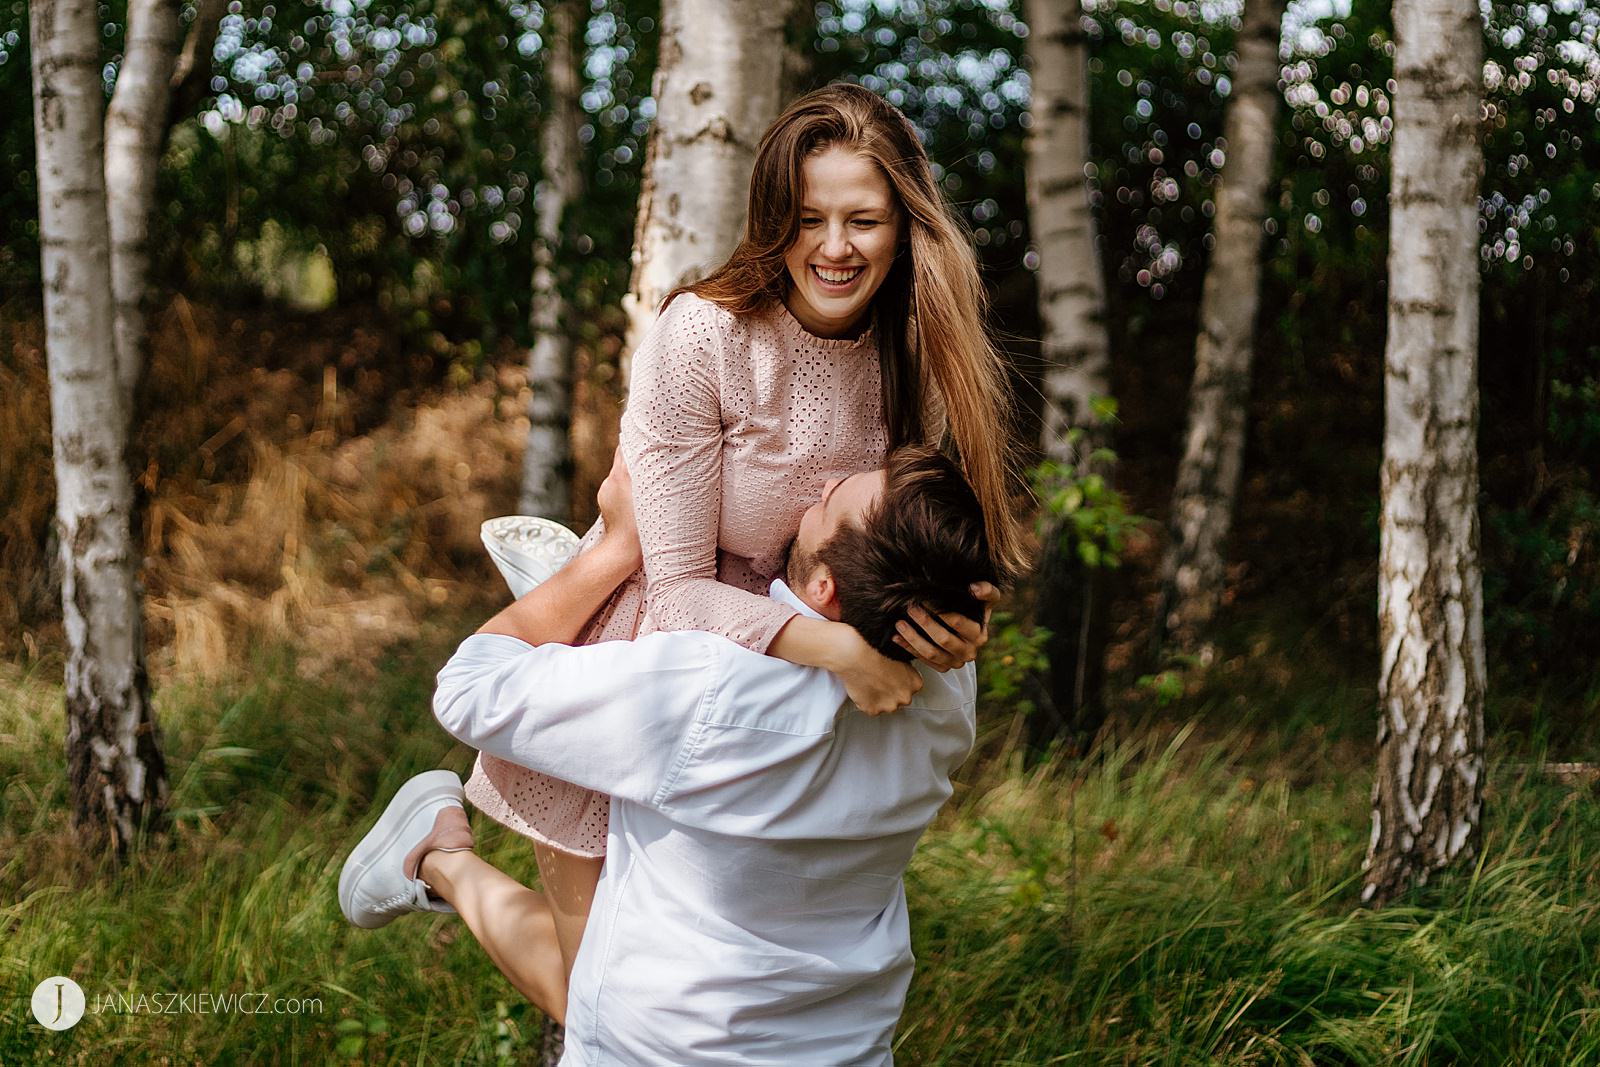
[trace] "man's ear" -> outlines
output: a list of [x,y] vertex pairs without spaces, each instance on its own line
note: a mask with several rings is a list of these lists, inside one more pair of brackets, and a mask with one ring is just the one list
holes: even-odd
[[824,609],[822,613],[829,618],[837,619],[839,612],[836,582],[830,568],[825,564],[819,562],[807,584],[813,600]]

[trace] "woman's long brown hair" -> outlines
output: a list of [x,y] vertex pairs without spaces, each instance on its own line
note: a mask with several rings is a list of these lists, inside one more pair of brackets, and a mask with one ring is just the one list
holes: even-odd
[[799,231],[805,159],[839,146],[876,163],[896,197],[904,245],[873,300],[883,382],[882,408],[890,448],[924,441],[923,386],[926,372],[941,393],[957,455],[984,511],[989,541],[1001,573],[1018,574],[1026,565],[1025,551],[1009,496],[1007,380],[1002,360],[984,325],[988,307],[969,231],[940,195],[927,156],[912,125],[899,110],[863,86],[838,82],[795,99],[766,132],[756,153],[743,238],[726,262],[702,281],[672,290],[662,303],[663,308],[681,292],[692,292],[737,314],[753,313],[783,299],[790,283],[783,258]]

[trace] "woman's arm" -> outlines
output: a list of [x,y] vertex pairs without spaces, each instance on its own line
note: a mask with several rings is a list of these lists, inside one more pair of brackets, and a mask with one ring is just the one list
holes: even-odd
[[622,420],[620,442],[633,482],[650,615],[657,630],[706,630],[728,638],[750,650],[763,653],[797,611],[766,596],[717,581],[717,554],[722,506],[723,425],[719,366],[723,344],[720,308],[690,293],[677,297],[658,318],[635,354],[629,400]]
[[768,648],[768,654],[800,665],[818,667],[834,673],[844,682],[848,697],[866,714],[875,715],[896,710],[908,703],[923,686],[923,679],[911,664],[893,660],[880,654],[849,624],[796,615],[783,628]]
[[511,636],[533,645],[551,643],[572,644],[588,621],[622,583],[639,568],[641,556],[637,530],[633,516],[628,472],[618,449],[611,470],[598,492],[598,501],[604,526],[604,535],[592,548],[578,554],[549,579],[485,622],[477,632]]

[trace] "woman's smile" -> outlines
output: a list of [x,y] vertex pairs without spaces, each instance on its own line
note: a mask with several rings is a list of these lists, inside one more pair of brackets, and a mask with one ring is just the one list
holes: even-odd
[[812,272],[825,292],[842,294],[848,292],[866,271],[863,265],[846,269],[834,269],[812,264]]

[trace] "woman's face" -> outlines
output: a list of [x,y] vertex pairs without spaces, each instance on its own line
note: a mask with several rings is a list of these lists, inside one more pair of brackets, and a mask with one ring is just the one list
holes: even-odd
[[853,337],[861,331],[872,299],[893,265],[902,224],[888,180],[872,161],[836,145],[807,159],[803,165],[800,229],[784,257],[791,284],[785,303],[796,319],[810,332],[823,337]]

